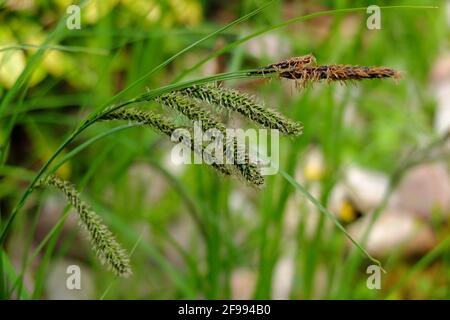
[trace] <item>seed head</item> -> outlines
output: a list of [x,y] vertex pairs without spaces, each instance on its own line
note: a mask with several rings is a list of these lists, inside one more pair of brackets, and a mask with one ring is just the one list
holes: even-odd
[[297,136],[301,134],[304,126],[287,118],[274,110],[269,109],[257,103],[253,97],[235,90],[212,86],[194,86],[182,90],[181,93],[187,96],[204,101],[210,104],[216,105],[228,110],[236,112],[240,114],[261,126],[270,129],[278,129],[282,134]]
[[80,224],[87,232],[90,242],[95,253],[102,263],[107,265],[116,275],[126,277],[132,274],[127,252],[123,249],[107,226],[103,224],[102,218],[93,211],[81,198],[74,186],[69,182],[61,179],[54,175],[49,176],[38,183],[39,186],[53,186],[60,190],[66,197],[68,201],[74,208],[78,215]]
[[[171,138],[173,133],[182,127],[176,126],[173,121],[163,116],[150,111],[145,111],[134,109],[122,109],[107,114],[102,117],[101,120],[124,120],[138,122],[148,126],[157,131]],[[205,155],[205,150],[196,150],[194,141],[191,137],[181,136],[179,138],[179,142],[185,143],[192,151],[199,153],[203,153],[204,156],[213,156],[211,155]],[[225,175],[230,175],[232,174],[229,168],[224,165],[213,162],[211,165],[216,170]]]

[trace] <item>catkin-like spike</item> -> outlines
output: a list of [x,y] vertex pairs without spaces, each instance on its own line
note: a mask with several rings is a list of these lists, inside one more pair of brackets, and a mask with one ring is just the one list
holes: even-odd
[[[123,109],[106,114],[100,118],[103,120],[125,120],[138,122],[146,125],[159,132],[164,134],[170,138],[175,130],[180,129],[173,122],[165,117],[150,111],[145,111],[134,109]],[[180,137],[180,142],[186,143],[194,152],[205,153],[205,150],[196,150],[194,140],[190,137]],[[226,175],[230,175],[233,173],[224,165],[213,162],[211,165],[212,167],[221,173]]]
[[302,56],[289,58],[280,62],[268,65],[261,68],[262,71],[267,71],[276,70],[280,72],[282,71],[297,70],[298,70],[306,66],[310,66],[316,64],[316,59],[314,55],[310,54]]
[[401,73],[393,69],[385,67],[370,67],[362,66],[340,65],[322,65],[320,66],[304,66],[291,69],[284,69],[284,70],[275,68],[269,69],[264,68],[260,71],[253,72],[249,74],[259,74],[264,75],[275,74],[282,78],[284,78],[298,81],[300,87],[306,87],[308,84],[325,80],[326,81],[337,81],[341,82],[352,81],[358,81],[366,79],[373,79],[390,78],[397,79],[401,78]]
[[281,114],[273,110],[265,108],[256,102],[254,98],[246,94],[240,92],[236,90],[210,86],[193,86],[184,89],[181,91],[184,95],[204,101],[210,104],[214,104],[226,109],[239,113],[245,117],[262,126],[269,129],[278,129],[282,134],[297,136],[301,134],[304,126],[287,118]]
[[[199,105],[195,100],[185,96],[178,92],[170,92],[172,93],[165,94],[158,98],[157,101],[181,113],[191,120],[194,121],[202,121],[203,130],[216,129],[225,134],[226,130],[225,126],[220,122],[212,117],[210,113],[203,109]],[[235,161],[233,165],[241,176],[248,182],[258,187],[264,184],[264,179],[261,175],[257,164],[251,162],[247,152],[243,152],[245,159],[242,164]],[[241,147],[237,145],[236,140],[234,140],[233,145],[234,155],[234,159],[237,159],[238,155],[242,151]]]
[[316,82],[321,80],[334,81],[345,81],[369,79],[390,78],[398,79],[400,77],[400,73],[390,68],[382,67],[348,66],[350,65],[330,65],[328,66],[306,67],[297,70],[293,70],[279,73],[280,77],[289,79],[300,80],[305,83],[310,82]]
[[215,128],[221,131],[225,131],[225,126],[221,122],[217,120],[207,111],[202,108],[196,101],[177,92],[170,92],[172,93],[165,94],[158,98],[157,101],[170,108],[179,112],[184,115],[189,119],[193,121],[201,121],[204,130],[207,130]]
[[161,133],[162,133],[170,137],[177,128],[171,121],[164,117],[158,114],[154,113],[150,111],[143,111],[135,109],[122,109],[105,114],[101,116],[100,120],[125,120],[138,122],[147,125]]
[[250,72],[249,75],[258,75],[265,76],[275,74],[282,78],[296,80],[301,87],[306,87],[309,83],[318,82],[322,80],[343,82],[348,81],[353,81],[367,79],[391,78],[398,79],[401,77],[401,73],[393,69],[385,67],[374,67],[343,65],[323,65],[315,66],[316,60],[314,56],[310,54],[305,56],[292,58],[262,67],[258,71]]
[[53,186],[60,190],[66,197],[68,201],[75,209],[78,214],[81,226],[88,232],[89,239],[95,253],[102,263],[107,265],[116,275],[126,277],[132,274],[128,255],[126,252],[116,240],[114,236],[103,222],[100,216],[95,213],[81,198],[74,186],[69,182],[61,179],[54,175],[49,176],[38,183],[39,186]]

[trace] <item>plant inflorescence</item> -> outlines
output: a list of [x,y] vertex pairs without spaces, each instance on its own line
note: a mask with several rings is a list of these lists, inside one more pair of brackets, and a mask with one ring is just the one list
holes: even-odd
[[342,82],[355,81],[367,79],[372,79],[389,78],[398,79],[401,77],[401,73],[393,69],[385,67],[373,67],[336,64],[336,65],[316,65],[316,59],[311,55],[307,55],[302,57],[297,57],[286,60],[279,63],[269,65],[261,68],[257,71],[251,73],[253,74],[268,75],[275,75],[281,78],[296,80],[300,87],[306,87],[308,84],[318,82],[323,80],[328,81],[335,81]]
[[[106,114],[101,117],[100,120],[123,120],[136,122],[146,126],[148,126],[156,131],[165,135],[170,138],[177,129],[182,129],[182,127],[176,125],[172,120],[168,118],[148,110],[140,110],[132,108],[128,109],[123,109]],[[178,141],[185,144],[193,151],[203,155],[208,152],[203,148],[200,150],[195,149],[195,144],[192,137],[184,136],[180,134]],[[225,165],[213,162],[211,166],[219,172],[225,175],[231,175],[231,171]],[[210,155],[211,159],[212,155]]]
[[[201,121],[204,130],[214,129],[222,133],[226,132],[226,125],[216,118],[205,106],[213,110],[214,106],[237,113],[259,126],[269,129],[277,129],[280,133],[290,136],[298,136],[302,134],[303,125],[286,117],[273,109],[267,108],[258,102],[251,96],[236,90],[214,85],[196,85],[186,87],[155,95],[145,94],[127,103],[104,110],[94,121],[110,121],[123,120],[139,123],[173,139],[173,133],[179,129],[193,130],[192,126],[182,127],[169,118],[152,111],[132,108],[125,108],[126,105],[137,102],[153,101],[165,106],[183,115],[194,123]],[[392,78],[399,79],[400,73],[390,68],[340,65],[316,65],[316,58],[310,54],[305,56],[291,58],[245,73],[249,77],[276,77],[294,80],[303,87],[310,83],[322,81],[334,81],[343,82],[367,79]],[[68,201],[77,211],[81,224],[87,231],[93,248],[100,260],[108,266],[116,275],[125,276],[131,274],[128,256],[105,225],[102,220],[81,198],[73,185],[53,175],[49,176],[39,181],[38,186],[54,186],[64,193]],[[243,154],[242,161],[235,161],[226,164],[215,162],[208,163],[221,174],[240,177],[249,184],[256,187],[260,187],[265,183],[257,161],[253,161],[244,147],[238,144],[236,139],[231,142],[227,141],[226,156],[235,160]],[[203,154],[208,153],[202,144],[198,149],[191,136],[180,134],[176,140],[185,144],[194,152]],[[213,160],[215,155],[206,154]]]
[[[217,120],[207,111],[202,108],[198,102],[188,95],[183,95],[178,92],[173,92],[159,97],[158,101],[181,113],[191,120],[194,121],[201,121],[202,125],[205,130],[215,129],[225,135],[226,133],[226,128],[224,124]],[[234,139],[229,142],[224,153],[225,157],[232,158],[232,163],[231,167],[235,169],[233,171],[245,181],[254,186],[258,187],[264,184],[264,179],[259,171],[257,163],[251,161],[249,156],[242,146],[237,143],[237,140]],[[244,161],[237,161],[242,156]]]
[[67,200],[73,207],[76,211],[78,215],[80,224],[87,232],[90,242],[95,253],[102,263],[107,265],[117,276],[127,277],[132,273],[127,252],[121,246],[117,241],[112,233],[103,222],[100,216],[92,210],[88,204],[82,200],[77,190],[71,183],[60,178],[54,175],[51,175],[46,178],[41,180],[37,186],[52,186],[57,188],[66,196]]
[[290,120],[275,110],[267,108],[255,101],[257,100],[247,94],[231,89],[208,85],[210,86],[194,86],[181,90],[184,95],[189,96],[212,105],[216,105],[223,108],[236,112],[244,116],[244,117],[265,128],[272,129],[278,129],[282,134],[296,136],[301,135],[304,126],[301,123]]

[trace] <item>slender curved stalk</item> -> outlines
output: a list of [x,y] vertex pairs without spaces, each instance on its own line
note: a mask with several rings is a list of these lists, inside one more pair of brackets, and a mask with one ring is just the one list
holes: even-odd
[[90,115],[70,134],[41,168],[31,182],[11,213],[0,233],[0,246],[4,242],[7,232],[19,210],[22,208],[28,196],[32,193],[36,183],[43,175],[58,155],[78,136],[85,130],[106,114],[110,113],[131,104],[148,100],[151,100],[163,94],[174,90],[181,89],[194,85],[203,84],[211,82],[242,78],[247,78],[262,77],[259,75],[253,75],[250,73],[256,70],[245,70],[245,71],[225,73],[175,84],[171,84],[157,89],[152,90],[138,97],[114,106],[105,108]]
[[286,172],[284,170],[280,170],[280,174],[295,188],[301,192],[309,201],[313,203],[315,207],[319,209],[324,215],[332,221],[339,230],[343,232],[346,237],[366,256],[373,262],[379,266],[384,273],[386,271],[382,267],[381,262],[370,255],[370,253],[359,244],[348,232],[342,225],[334,216],[331,212],[330,212],[301,185],[291,176]]
[[[237,40],[215,51],[179,75],[173,82],[177,82],[184,78],[184,77],[204,64],[210,60],[224,53],[229,51],[235,47],[252,39],[259,36],[272,31],[283,28],[295,23],[312,19],[323,16],[341,14],[363,11],[367,11],[367,7],[359,7],[357,8],[349,8],[333,10],[327,10],[316,12],[306,15],[294,18],[273,26],[269,28],[265,28],[256,32],[252,33]],[[396,6],[380,6],[380,9],[437,9],[437,6],[405,6],[400,5]]]

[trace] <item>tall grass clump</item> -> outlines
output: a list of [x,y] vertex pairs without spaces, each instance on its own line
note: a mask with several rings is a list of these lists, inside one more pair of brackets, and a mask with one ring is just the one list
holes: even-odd
[[[168,86],[169,89],[147,93],[119,105],[113,105],[96,114],[94,118],[85,121],[79,130],[81,131],[98,121],[129,121],[148,127],[165,136],[172,139],[175,131],[182,129],[192,132],[193,126],[179,126],[171,119],[152,111],[127,107],[138,102],[152,101],[167,107],[183,115],[193,123],[201,122],[204,130],[215,129],[224,134],[227,128],[208,108],[212,110],[217,107],[237,113],[260,127],[279,130],[283,134],[289,136],[298,136],[302,134],[303,125],[286,117],[273,109],[267,108],[247,94],[234,89],[225,88],[212,83],[200,84],[194,80],[191,85],[182,84]],[[399,72],[389,68],[332,65],[328,66],[315,66],[315,58],[311,55],[296,57],[253,70],[237,73],[236,77],[282,78],[299,81],[303,87],[308,83],[317,82],[323,80],[344,82],[348,81],[379,78],[398,78]],[[54,186],[64,193],[69,203],[76,209],[82,226],[87,232],[94,251],[101,261],[118,276],[127,276],[132,274],[128,256],[115,239],[113,235],[103,223],[101,219],[80,197],[74,186],[69,182],[63,180],[50,173],[46,178],[39,180],[37,186]],[[258,161],[252,160],[244,146],[239,145],[236,138],[230,142],[227,141],[225,156],[232,160],[232,164],[215,162],[215,155],[208,154],[203,145],[197,148],[191,136],[180,134],[174,142],[182,142],[193,151],[213,160],[207,163],[223,176],[234,176],[259,189],[264,183],[264,178],[261,174]],[[227,79],[228,75],[210,77],[214,80]],[[359,248],[373,260],[364,249]]]
[[[334,64],[333,56],[348,63],[355,62],[363,49],[365,61],[397,63],[415,76],[428,76],[446,29],[428,22],[436,17],[425,10],[432,7],[383,6],[383,29],[399,28],[394,38],[386,32],[366,31],[367,7],[343,8],[316,11],[307,3],[298,8],[311,13],[282,21],[286,7],[293,8],[299,4],[268,0],[264,5],[224,26],[210,30],[215,23],[204,23],[185,30],[179,22],[172,23],[170,3],[160,2],[160,18],[151,21],[143,14],[126,22],[128,13],[120,12],[128,3],[101,15],[98,23],[88,22],[79,30],[66,30],[66,14],[56,23],[57,15],[39,7],[7,13],[5,19],[13,20],[11,31],[18,44],[0,48],[5,64],[7,51],[16,50],[25,54],[26,66],[11,88],[0,87],[0,194],[0,297],[27,299],[50,297],[53,291],[46,279],[55,255],[67,257],[73,237],[60,237],[67,214],[76,215],[96,254],[116,275],[131,274],[130,259],[100,218],[76,192],[89,182],[91,191],[108,189],[114,195],[110,210],[92,202],[101,217],[129,243],[134,242],[133,273],[135,278],[123,283],[96,269],[97,287],[108,286],[100,297],[129,296],[223,299],[235,298],[235,284],[244,271],[248,280],[256,276],[252,297],[260,299],[279,298],[279,276],[288,261],[294,272],[284,286],[283,299],[334,298],[400,298],[404,289],[406,297],[416,297],[410,278],[434,261],[443,258],[443,269],[449,265],[448,237],[406,273],[392,290],[388,288],[395,281],[397,257],[384,260],[389,274],[383,280],[383,290],[367,290],[363,269],[367,258],[378,264],[364,248],[373,225],[384,211],[385,200],[374,210],[364,236],[354,241],[337,216],[328,211],[348,160],[389,173],[393,178],[384,197],[388,198],[401,175],[395,168],[397,151],[410,148],[409,141],[384,138],[399,128],[421,138],[429,133],[415,122],[418,112],[427,121],[431,115],[431,95],[407,95],[427,108],[403,109],[408,89],[415,79],[387,93],[378,85],[336,92],[333,85],[315,92],[303,90],[300,97],[282,97],[278,81],[292,82],[300,89],[320,84],[351,83],[373,79],[400,78],[398,71],[384,67]],[[277,130],[291,139],[282,144],[279,174],[264,181],[257,163],[245,153],[241,163],[215,163],[205,144],[197,146],[190,134],[198,118],[211,129],[227,130],[229,116],[240,118],[239,124]],[[254,63],[257,51],[240,46],[248,41],[298,23],[323,18],[328,33],[287,32],[262,43],[279,43],[278,52],[289,50],[303,52],[305,43],[327,62],[320,65],[312,54],[271,62],[259,68],[229,72],[184,81],[187,75],[201,72],[199,67],[217,57],[217,68],[239,70],[244,62]],[[44,238],[39,235],[42,197],[29,197],[37,186],[60,189],[74,209],[61,216]],[[181,173],[161,163],[161,140],[184,144],[195,154],[203,155],[205,165]],[[232,88],[226,80],[271,79],[270,94],[289,104],[291,119],[282,114],[275,103],[270,106],[252,94]],[[311,148],[323,155],[320,171],[313,179],[304,173],[304,185],[297,182],[298,165],[309,164],[308,156]],[[22,34],[18,17],[25,12],[26,29],[33,18],[28,13],[36,10],[50,18],[36,23],[36,39],[47,38],[39,45]],[[199,231],[179,239],[179,229],[173,228],[188,211]],[[125,176],[128,168],[134,170],[138,161],[139,169],[151,170],[151,179],[137,189],[134,176]],[[68,60],[64,73],[49,69],[49,57],[54,66],[61,63],[48,51],[61,51]],[[429,283],[440,280],[427,274],[426,291],[433,290],[432,297],[449,296]],[[356,99],[358,120],[347,127],[347,110]],[[183,56],[196,47],[209,53],[196,61]],[[233,141],[226,159],[236,159],[244,148]],[[232,30],[235,26],[258,14],[263,15],[256,25],[249,21],[246,29]],[[415,15],[407,12],[407,8],[418,8],[423,17],[419,27]],[[104,55],[87,56],[92,45],[98,46]],[[247,190],[231,182],[236,179],[257,189]],[[58,145],[59,134],[69,127],[71,131]],[[26,202],[33,202],[33,215],[22,215],[30,210]],[[281,5],[274,10],[261,11],[277,2]],[[251,1],[243,1],[243,10],[256,4]],[[181,42],[186,44],[179,52],[172,52]],[[77,187],[59,177],[80,182]],[[361,120],[375,125],[360,128]],[[431,157],[414,159],[419,165]],[[391,42],[395,37],[396,46],[378,45]],[[189,121],[175,121],[182,114]],[[160,83],[173,76],[170,85]],[[349,21],[355,32],[347,33]],[[161,187],[155,198],[153,186]],[[190,227],[182,225],[183,237]],[[151,149],[142,145],[152,140]],[[330,228],[326,222],[333,222],[337,228]],[[389,16],[391,9],[401,15]],[[160,105],[172,109],[161,112]],[[317,224],[310,220],[317,213]],[[33,274],[31,281],[26,280],[31,270]],[[33,133],[42,134],[41,142]],[[212,17],[205,11],[204,20]],[[157,132],[148,136],[147,129]],[[205,172],[211,166],[216,172]],[[82,179],[72,177],[81,174]]]

